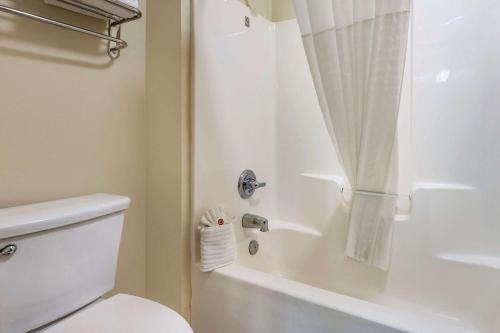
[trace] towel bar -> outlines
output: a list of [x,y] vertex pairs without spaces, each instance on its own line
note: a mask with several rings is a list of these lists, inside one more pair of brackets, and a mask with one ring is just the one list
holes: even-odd
[[[128,46],[127,42],[121,39],[121,24],[135,20],[136,20],[142,17],[141,11],[135,8],[109,0],[104,0],[131,12],[131,17],[121,17],[117,15],[89,5],[85,4],[78,0],[72,0],[70,4],[90,13],[100,15],[108,20],[108,25],[107,34],[97,32],[63,22],[59,21],[2,5],[0,5],[0,11],[21,17],[30,19],[62,28],[80,33],[97,38],[103,39],[108,41],[108,55],[113,59],[117,59],[120,55],[120,51]],[[112,27],[117,27],[116,38],[112,34]]]

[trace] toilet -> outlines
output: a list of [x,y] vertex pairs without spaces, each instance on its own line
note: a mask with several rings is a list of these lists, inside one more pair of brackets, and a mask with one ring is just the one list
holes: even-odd
[[193,333],[188,323],[176,312],[158,303],[140,297],[123,294],[119,294],[106,299],[101,297],[114,288],[118,254],[125,211],[130,203],[130,198],[109,194],[91,195],[4,209],[0,209],[0,333],[119,333]]

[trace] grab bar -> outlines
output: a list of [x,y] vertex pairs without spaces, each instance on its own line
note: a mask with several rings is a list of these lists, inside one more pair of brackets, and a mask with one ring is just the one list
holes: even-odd
[[402,194],[392,193],[388,193],[373,191],[359,190],[355,190],[349,189],[342,187],[340,190],[341,193],[348,192],[356,194],[366,195],[373,196],[387,197],[400,198],[407,199],[411,201],[413,199],[412,198],[411,194],[404,195]]

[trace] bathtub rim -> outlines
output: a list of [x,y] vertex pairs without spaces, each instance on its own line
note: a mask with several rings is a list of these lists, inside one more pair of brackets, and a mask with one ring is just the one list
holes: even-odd
[[212,278],[223,277],[235,279],[243,283],[251,284],[268,291],[295,298],[308,303],[333,310],[355,318],[370,322],[407,333],[481,333],[463,322],[438,315],[415,313],[399,310],[383,305],[374,303],[309,285],[282,277],[252,269],[236,263],[218,269],[209,273]]

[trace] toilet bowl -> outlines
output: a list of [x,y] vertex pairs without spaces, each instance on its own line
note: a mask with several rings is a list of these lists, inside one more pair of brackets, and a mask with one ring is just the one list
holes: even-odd
[[120,294],[102,300],[102,296],[114,288],[118,253],[125,211],[131,200],[122,196],[103,194],[85,196],[4,209],[0,209],[0,281],[9,282],[0,284],[0,333],[119,333],[193,333],[188,323],[176,312],[158,303],[140,297]]
[[187,323],[179,314],[165,306],[149,300],[131,295],[120,294],[87,307],[78,312],[52,324],[36,333],[88,333],[93,332],[120,333],[193,333],[190,327]]

